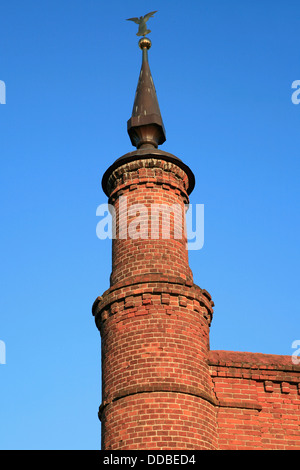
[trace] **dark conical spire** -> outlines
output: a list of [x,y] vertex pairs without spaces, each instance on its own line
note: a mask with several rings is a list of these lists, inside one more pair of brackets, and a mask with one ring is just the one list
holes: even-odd
[[132,144],[139,149],[147,146],[151,146],[156,148],[160,145],[165,142],[166,138],[165,131],[161,115],[156,93],[148,61],[148,50],[151,46],[151,41],[147,38],[142,38],[139,42],[139,46],[142,50],[142,64],[138,83],[131,117],[128,121],[127,128]]

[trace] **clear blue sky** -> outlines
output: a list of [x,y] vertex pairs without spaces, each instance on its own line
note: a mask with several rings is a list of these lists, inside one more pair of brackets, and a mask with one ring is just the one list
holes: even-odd
[[196,177],[196,186],[190,201],[205,206],[205,243],[203,249],[189,253],[195,283],[209,291],[216,303],[211,332],[211,349],[220,349],[290,355],[292,342],[300,338],[299,319],[299,169],[300,106],[291,103],[292,81],[300,79],[300,0],[188,0],[126,1],[74,0],[2,0],[0,20],[0,79],[6,83],[6,105],[0,105],[1,163],[1,264],[0,339],[6,344],[6,364],[0,365],[0,449],[98,449],[100,445],[100,424],[96,415],[101,399],[100,339],[91,312],[93,300],[108,288],[111,265],[111,242],[96,238],[96,207],[106,201],[100,185],[103,172],[117,158],[133,149],[127,136],[126,123],[130,116],[141,62],[141,53],[137,46],[136,25],[124,19],[159,10],[150,21],[152,47],[149,54],[151,69],[167,134],[167,142],[160,148],[178,156],[190,166]]

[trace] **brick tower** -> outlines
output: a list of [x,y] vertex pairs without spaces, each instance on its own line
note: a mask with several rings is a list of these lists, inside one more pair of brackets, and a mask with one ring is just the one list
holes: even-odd
[[178,157],[157,148],[166,140],[164,128],[148,61],[148,49],[152,46],[149,38],[142,38],[139,43],[142,53],[142,64],[131,117],[128,122],[128,132],[135,150],[119,158],[108,168],[103,177],[102,186],[111,206],[116,229],[112,245],[112,270],[109,289],[94,302],[93,309],[96,324],[101,333],[102,355],[102,403],[98,413],[102,424],[102,450],[155,449],[217,449],[216,399],[214,395],[209,367],[209,331],[213,310],[213,303],[208,292],[195,285],[189,264],[185,226],[185,212],[194,184],[194,174]]

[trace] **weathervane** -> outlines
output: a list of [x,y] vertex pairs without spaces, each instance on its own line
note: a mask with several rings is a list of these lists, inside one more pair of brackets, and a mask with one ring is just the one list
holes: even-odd
[[132,21],[139,25],[139,28],[137,33],[135,34],[138,36],[145,36],[139,41],[139,45],[141,49],[145,47],[148,49],[151,47],[151,43],[150,39],[144,37],[152,31],[148,30],[147,27],[146,22],[158,11],[154,11],[149,13],[144,16],[136,17],[127,19],[128,21]]

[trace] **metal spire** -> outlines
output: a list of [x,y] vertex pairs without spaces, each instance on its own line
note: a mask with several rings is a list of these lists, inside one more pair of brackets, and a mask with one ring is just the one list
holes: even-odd
[[148,59],[148,51],[152,45],[149,38],[144,37],[139,40],[139,46],[142,51],[142,64],[140,73],[131,117],[128,121],[127,128],[132,144],[139,149],[147,146],[157,147],[166,141],[166,136],[158,102],[155,88],[150,69]]

